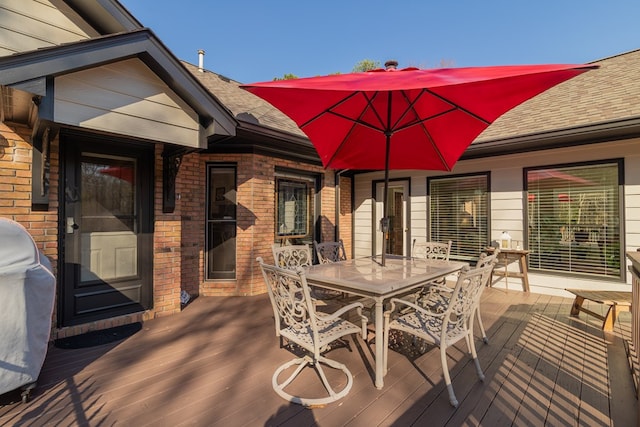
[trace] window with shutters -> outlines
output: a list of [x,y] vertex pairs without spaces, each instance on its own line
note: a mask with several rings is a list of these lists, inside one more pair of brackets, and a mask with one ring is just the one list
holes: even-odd
[[428,178],[427,184],[429,195],[429,240],[443,242],[452,241],[450,258],[460,260],[475,261],[489,242],[489,215],[488,199],[489,177],[488,173],[471,175],[439,177]]
[[528,169],[524,170],[526,191],[526,220],[528,233],[529,269],[555,271],[622,279],[621,261],[622,257],[621,247],[621,215],[622,161],[614,160],[604,162]]

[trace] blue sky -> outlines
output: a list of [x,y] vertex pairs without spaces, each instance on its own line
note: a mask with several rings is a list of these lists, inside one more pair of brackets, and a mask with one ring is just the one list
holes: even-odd
[[272,1],[156,0],[119,0],[145,26],[150,28],[178,58],[197,65],[197,49],[205,49],[205,68],[244,83],[271,80],[289,73],[304,77],[351,71],[357,62],[367,59],[383,63],[388,59],[397,59],[400,66],[436,67],[443,63],[456,67],[517,64],[584,63],[640,48],[640,0],[541,0],[531,1],[509,0],[372,0]]

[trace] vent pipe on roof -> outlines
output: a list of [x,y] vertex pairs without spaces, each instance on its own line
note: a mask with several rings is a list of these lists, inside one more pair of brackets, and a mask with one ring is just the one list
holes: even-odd
[[198,51],[198,60],[199,58],[198,65],[198,71],[200,72],[204,72],[204,57],[205,51],[201,49],[199,50]]

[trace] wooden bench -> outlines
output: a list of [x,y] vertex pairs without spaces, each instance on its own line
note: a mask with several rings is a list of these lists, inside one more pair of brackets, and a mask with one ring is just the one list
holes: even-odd
[[[632,292],[618,291],[585,290],[581,289],[565,289],[576,296],[572,306],[571,313],[572,316],[578,316],[580,311],[584,312],[603,321],[602,328],[605,331],[612,331],[616,320],[620,312],[629,312],[631,307]],[[589,300],[600,304],[609,305],[606,315],[603,316],[585,308],[582,305],[585,300]]]

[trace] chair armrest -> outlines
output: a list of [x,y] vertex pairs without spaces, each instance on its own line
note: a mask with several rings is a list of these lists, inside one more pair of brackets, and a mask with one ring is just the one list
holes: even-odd
[[434,285],[436,284],[432,285],[427,289],[426,293],[436,293],[443,292],[451,294],[452,293],[454,289],[446,286],[440,285]]
[[336,311],[331,313],[317,312],[316,313],[317,316],[327,320],[331,320],[337,318],[341,316],[347,312],[356,309],[360,309],[360,313],[364,307],[363,303],[356,302],[342,307]]
[[443,313],[435,312],[419,305],[405,300],[396,298],[392,298],[390,301],[391,304],[390,309],[384,312],[384,315],[387,320],[396,309],[396,305],[399,305],[409,307],[430,317],[434,317],[438,318],[443,317]]

